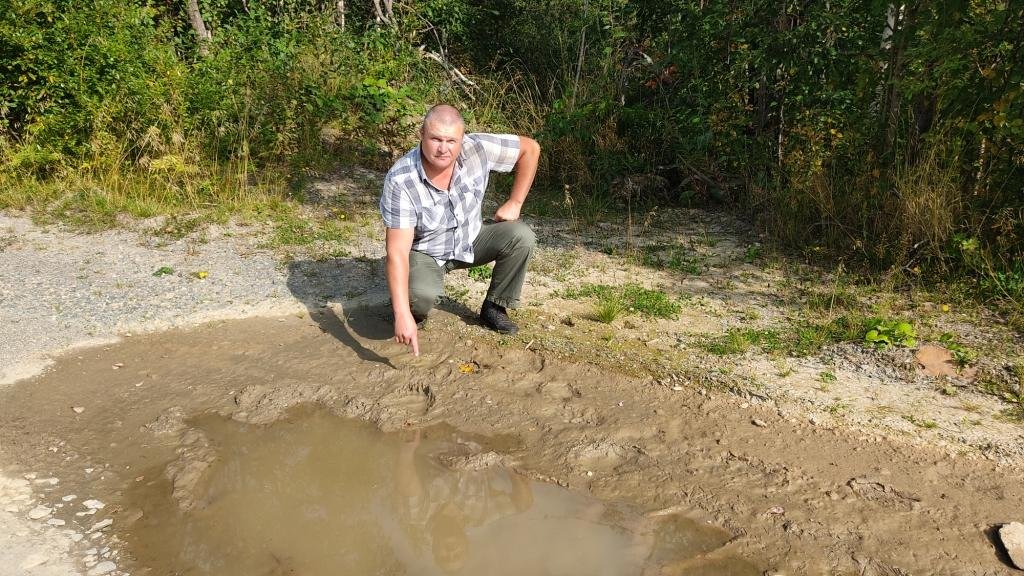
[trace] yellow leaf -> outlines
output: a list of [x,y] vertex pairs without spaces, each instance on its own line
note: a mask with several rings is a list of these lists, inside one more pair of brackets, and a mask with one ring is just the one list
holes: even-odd
[[471,362],[462,363],[459,367],[460,373],[465,374],[471,374],[477,372],[479,369],[479,365],[475,362]]

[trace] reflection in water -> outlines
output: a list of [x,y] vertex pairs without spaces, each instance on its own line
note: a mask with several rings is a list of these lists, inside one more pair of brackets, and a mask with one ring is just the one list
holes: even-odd
[[[411,575],[456,574],[616,575],[660,573],[659,567],[700,568],[691,561],[723,544],[729,534],[679,517],[656,523],[624,506],[603,503],[585,495],[529,480],[501,466],[455,471],[441,464],[442,458],[479,452],[482,446],[445,427],[387,436],[366,425],[315,412],[267,427],[247,426],[214,417],[199,422],[220,454],[198,487],[197,506],[186,514],[179,511],[168,496],[169,486],[157,484],[125,496],[146,511],[144,518],[125,539],[138,562],[156,574],[223,575],[336,575],[340,574]],[[729,561],[714,573],[754,574],[746,563]]]

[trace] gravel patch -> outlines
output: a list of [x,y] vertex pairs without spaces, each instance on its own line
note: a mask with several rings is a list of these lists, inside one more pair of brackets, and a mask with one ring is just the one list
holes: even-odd
[[131,334],[189,326],[214,320],[305,311],[311,304],[369,295],[380,298],[384,290],[374,289],[372,280],[378,262],[365,257],[285,264],[270,251],[258,248],[252,238],[215,233],[205,243],[190,239],[171,240],[120,230],[87,235],[37,227],[27,219],[0,215],[0,386],[28,377],[44,369],[55,355],[75,347],[114,342]]

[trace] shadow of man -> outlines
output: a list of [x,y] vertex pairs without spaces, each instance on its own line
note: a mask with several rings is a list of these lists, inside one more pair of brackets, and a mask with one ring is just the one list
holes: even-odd
[[[396,367],[389,359],[366,347],[359,339],[382,342],[390,340],[394,335],[392,315],[382,259],[368,258],[335,258],[316,261],[308,260],[294,261],[289,264],[287,285],[292,295],[306,306],[310,316],[324,332],[330,334],[354,351],[360,359]],[[477,314],[460,301],[442,295],[435,308],[456,316],[469,325],[481,325]],[[342,318],[327,303],[340,303]]]
[[[379,279],[383,277],[382,263],[379,259],[361,258],[336,258],[316,261],[304,260],[291,262],[288,266],[288,276],[287,285],[292,295],[306,306],[310,316],[319,326],[322,331],[329,334],[354,351],[360,359],[396,368],[390,359],[365,346],[361,340],[386,341],[392,337],[392,326],[388,318],[387,292],[381,290]],[[341,305],[342,318],[328,305],[331,301]]]

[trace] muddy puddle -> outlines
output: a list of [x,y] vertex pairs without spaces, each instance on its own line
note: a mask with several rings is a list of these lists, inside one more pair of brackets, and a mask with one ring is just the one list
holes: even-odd
[[465,321],[441,316],[421,335],[421,357],[413,358],[370,316],[324,310],[312,314],[228,322],[125,339],[119,344],[71,351],[43,375],[0,389],[0,512],[18,520],[21,533],[58,535],[83,574],[139,575],[494,574],[810,574],[1004,574],[1010,570],[986,534],[991,526],[1018,519],[1024,488],[1017,473],[934,450],[817,425],[774,405],[707,391],[668,387],[546,357],[521,340],[488,345]]
[[[464,434],[445,426],[383,434],[371,425],[318,411],[300,410],[269,426],[249,425],[214,416],[198,419],[194,426],[208,437],[218,456],[196,487],[192,505],[185,511],[173,499],[167,482],[143,484],[125,494],[126,506],[139,508],[144,515],[126,538],[127,550],[134,555],[139,568],[152,568],[151,573],[203,575],[338,574],[490,574],[627,575],[706,554],[730,540],[729,532],[679,516],[651,518],[624,504],[606,503],[584,494],[529,479],[500,464],[492,441]],[[748,573],[719,565],[717,574]]]

